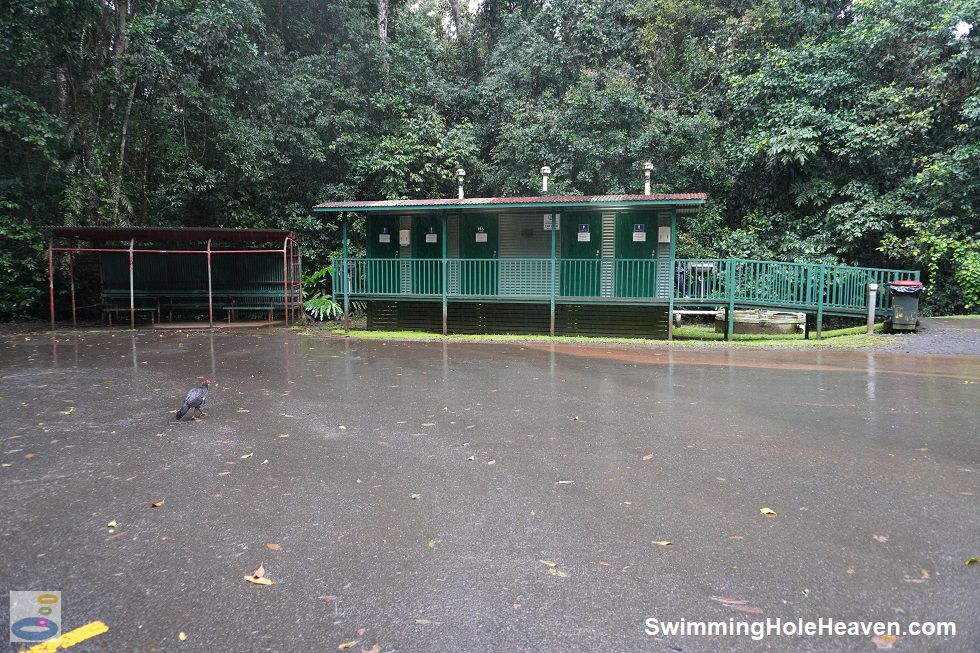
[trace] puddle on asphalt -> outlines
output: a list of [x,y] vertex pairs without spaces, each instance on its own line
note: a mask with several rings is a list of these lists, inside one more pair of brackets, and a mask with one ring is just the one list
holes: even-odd
[[980,358],[972,357],[906,355],[890,352],[789,351],[716,349],[710,350],[642,350],[637,348],[581,345],[535,343],[522,345],[529,349],[572,356],[621,361],[636,364],[661,365],[665,364],[754,368],[800,371],[832,371],[865,373],[870,370],[880,373],[915,376],[952,378],[973,381],[980,380]]

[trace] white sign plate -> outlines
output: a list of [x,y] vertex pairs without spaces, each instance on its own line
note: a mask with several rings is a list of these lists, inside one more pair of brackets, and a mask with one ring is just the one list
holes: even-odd
[[475,235],[475,242],[488,242],[488,234],[484,232],[477,232]]
[[[544,214],[544,220],[543,227],[545,231],[551,231],[552,227],[551,218],[551,214]],[[557,225],[557,230],[561,230],[560,221],[561,214],[555,214],[556,221]]]
[[660,226],[658,233],[658,242],[663,243],[667,243],[671,242],[671,230],[670,226]]
[[433,233],[429,233],[425,234],[425,242],[428,243],[436,243],[437,241],[437,234]]
[[590,232],[579,232],[577,235],[578,242],[591,242],[591,236]]
[[390,243],[391,239],[391,235],[387,233],[381,233],[383,234],[379,234],[379,243]]

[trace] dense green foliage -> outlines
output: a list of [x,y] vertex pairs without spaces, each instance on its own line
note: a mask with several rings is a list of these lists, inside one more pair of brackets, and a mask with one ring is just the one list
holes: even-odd
[[536,193],[540,165],[551,165],[553,190],[564,193],[638,192],[641,187],[640,162],[653,161],[655,191],[705,191],[711,198],[701,215],[682,224],[679,254],[831,261],[889,267],[920,267],[930,276],[932,310],[949,311],[980,305],[980,31],[980,0],[484,0],[455,17],[453,1],[357,0],[135,0],[119,5],[101,0],[9,0],[0,14],[0,229],[5,267],[29,261],[0,281],[0,318],[25,313],[43,290],[36,227],[43,224],[268,226],[294,229],[303,240],[309,270],[323,265],[338,243],[336,224],[311,215],[311,204],[330,199],[451,196],[455,167],[465,167],[468,195]]

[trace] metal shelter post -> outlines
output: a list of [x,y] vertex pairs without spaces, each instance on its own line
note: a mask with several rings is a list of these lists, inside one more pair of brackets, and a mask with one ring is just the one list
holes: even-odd
[[551,210],[551,240],[550,244],[551,262],[551,281],[550,304],[550,335],[554,337],[555,333],[556,299],[556,233],[558,226],[555,211]]
[[69,270],[70,286],[71,300],[72,318],[73,326],[77,326],[76,302],[74,276],[74,254],[69,254]]
[[441,250],[442,262],[442,330],[443,335],[448,335],[448,296],[447,298],[448,282],[447,241],[447,216],[445,212],[442,212],[441,220],[442,242]]
[[349,315],[349,291],[348,268],[348,245],[347,222],[346,213],[342,218],[342,268],[343,298],[343,314],[344,330],[345,334],[349,334],[349,328],[350,324]]
[[302,268],[301,247],[297,242],[296,251],[296,259],[298,268],[299,284],[299,310],[300,318],[305,325],[307,318],[304,303],[302,283]]
[[51,330],[54,331],[55,327],[55,310],[54,289],[53,266],[53,241],[49,241],[48,255],[49,279],[49,305],[51,325]]
[[129,251],[129,264],[130,298],[131,329],[135,329],[135,311],[134,288],[134,245],[135,239],[131,239]]
[[212,239],[208,239],[207,244],[207,270],[208,292],[209,323],[209,327],[213,328],[213,302],[212,279]]
[[288,238],[285,238],[282,250],[283,262],[283,273],[284,277],[283,280],[284,302],[284,318],[287,327],[289,324],[289,306],[288,283],[287,260],[287,254]]

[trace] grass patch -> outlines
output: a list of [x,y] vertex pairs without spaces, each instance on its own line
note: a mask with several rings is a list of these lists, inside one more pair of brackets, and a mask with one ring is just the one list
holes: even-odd
[[[827,348],[840,349],[874,348],[888,341],[888,338],[880,335],[884,325],[876,325],[875,335],[867,335],[863,326],[824,331],[822,340],[805,340],[802,334],[770,335],[756,334],[735,334],[732,341],[725,341],[723,334],[715,333],[712,327],[691,326],[674,328],[675,340],[611,337],[557,336],[509,334],[451,334],[446,336],[436,333],[416,331],[372,331],[352,329],[349,335],[355,339],[392,341],[502,343],[525,343],[529,342],[552,343],[654,345],[683,348],[698,347],[743,347],[809,349]],[[343,328],[331,328],[330,334],[344,336]]]

